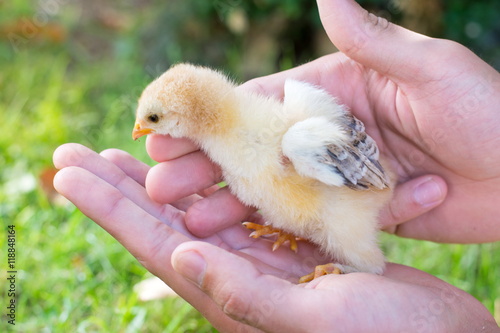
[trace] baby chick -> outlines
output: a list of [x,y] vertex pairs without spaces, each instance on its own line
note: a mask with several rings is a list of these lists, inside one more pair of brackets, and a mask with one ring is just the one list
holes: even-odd
[[[316,276],[334,271],[351,272],[357,271],[381,274],[384,268],[384,257],[377,243],[377,214],[391,197],[390,181],[387,173],[379,162],[379,151],[373,139],[365,133],[364,125],[325,91],[308,83],[288,79],[284,85],[284,101],[237,89],[235,84],[224,75],[211,69],[187,64],[179,64],[170,69],[146,87],[139,101],[133,135],[134,140],[149,133],[168,134],[173,137],[185,137],[194,141],[222,170],[224,179],[232,192],[242,203],[259,208],[269,226],[261,227],[251,224],[247,226],[258,230],[253,234],[258,236],[279,230],[313,242],[341,265],[326,265],[317,270]],[[294,240],[285,234],[277,241]],[[310,276],[302,281],[314,278]]]

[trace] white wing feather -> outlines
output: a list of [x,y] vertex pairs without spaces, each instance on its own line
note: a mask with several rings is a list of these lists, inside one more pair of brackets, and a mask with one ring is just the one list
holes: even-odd
[[296,123],[288,129],[283,138],[282,143],[283,154],[290,159],[299,174],[317,179],[325,184],[339,186],[347,186],[355,190],[364,190],[372,187],[383,189],[389,186],[388,177],[378,160],[379,156],[378,148],[374,140],[366,134],[362,122],[349,113],[345,108],[336,103],[335,99],[323,90],[302,82],[294,81],[287,81],[285,88],[284,106],[289,113],[303,116],[307,115],[311,117]]

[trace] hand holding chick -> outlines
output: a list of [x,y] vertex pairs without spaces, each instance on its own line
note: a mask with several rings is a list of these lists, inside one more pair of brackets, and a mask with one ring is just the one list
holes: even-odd
[[389,177],[379,161],[379,153],[375,142],[365,133],[363,124],[323,90],[303,82],[288,80],[284,88],[284,102],[255,94],[237,91],[234,84],[223,75],[207,68],[182,64],[173,67],[146,88],[140,99],[133,135],[134,139],[150,133],[168,134],[174,137],[186,137],[197,143],[222,170],[224,179],[238,199],[247,205],[259,208],[270,226],[317,244],[327,254],[335,258],[343,272],[360,271],[381,274],[384,266],[384,258],[376,242],[378,212],[390,198]]

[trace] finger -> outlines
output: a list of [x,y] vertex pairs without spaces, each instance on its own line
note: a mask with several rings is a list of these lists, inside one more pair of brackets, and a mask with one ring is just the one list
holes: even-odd
[[[113,187],[139,207],[157,219],[165,223],[176,222],[172,227],[182,233],[192,235],[186,228],[184,221],[184,214],[173,207],[169,205],[163,205],[151,200],[144,188],[135,181],[127,176],[124,172],[113,163],[86,147],[78,144],[65,144],[56,149],[54,153],[54,163],[59,169],[75,166],[83,169],[89,171],[93,178],[97,177],[109,185]],[[253,239],[249,238],[245,228],[236,225],[235,228],[229,228],[221,234],[229,246],[235,247],[239,246],[244,247],[252,243]],[[89,190],[80,186],[79,183],[75,183],[70,179],[67,185],[67,189],[73,191],[89,191],[91,192],[100,191],[100,188]],[[212,237],[205,240],[220,244],[221,240],[217,234]],[[138,160],[132,159],[129,163],[140,163]],[[186,200],[197,200],[188,197]],[[69,195],[74,195],[73,192],[68,192]],[[96,184],[102,184],[98,182],[92,181]],[[206,212],[208,216],[212,212]],[[66,196],[66,193],[60,193]]]
[[158,162],[162,162],[174,159],[187,154],[199,150],[199,149],[191,140],[183,138],[173,138],[167,135],[149,135],[146,140],[146,149],[150,157],[154,160]]
[[422,75],[424,68],[436,68],[433,66],[429,67],[421,62],[428,61],[436,61],[433,57],[421,56],[430,52],[432,46],[442,47],[443,43],[434,43],[432,38],[413,32],[391,23],[384,19],[368,12],[353,0],[317,0],[322,23],[330,39],[338,49],[352,59],[362,64],[394,79],[416,79],[415,75]]
[[394,190],[393,198],[381,213],[379,219],[384,230],[390,233],[396,233],[398,225],[416,218],[428,212],[439,205],[445,200],[447,193],[447,186],[444,180],[437,176],[428,175],[419,177],[398,185]]
[[226,187],[218,190],[208,197],[198,201],[191,206],[187,211],[186,218],[186,225],[190,231],[199,237],[207,237],[236,223],[242,222],[247,217],[255,211],[255,208],[243,205]]
[[135,158],[128,153],[118,149],[108,149],[101,152],[100,155],[113,163],[117,166],[126,174],[137,182],[144,187],[146,176],[150,168],[148,165],[135,159]]
[[[112,162],[120,168],[130,177],[143,186],[145,186],[145,182],[146,176],[151,167],[146,164],[136,160],[133,156],[123,151],[116,149],[107,149],[99,154]],[[185,212],[190,207],[196,202],[202,198],[199,194],[194,194],[171,203],[174,207]],[[219,188],[216,184],[215,187]]]
[[[117,188],[87,170],[77,167],[66,167],[58,172],[54,180],[54,185],[57,190],[77,206],[82,212],[101,226],[127,248],[135,256],[149,268],[150,262],[165,254],[164,246],[171,242],[175,246],[188,239],[175,231],[140,207],[133,201],[128,198]],[[170,225],[183,217],[174,214],[164,217]]]
[[198,192],[198,194],[202,197],[206,197],[211,195],[217,191],[222,187],[218,185],[220,184],[215,184]]
[[189,242],[179,246],[172,255],[172,264],[175,270],[204,291],[218,306],[224,313],[235,320],[263,330],[272,332],[279,331],[287,332],[307,331],[308,322],[301,320],[305,311],[311,314],[307,317],[314,322],[316,315],[312,309],[307,307],[315,304],[321,294],[309,289],[305,289],[273,275],[262,274],[251,262],[241,257],[205,243],[197,242]]
[[161,163],[151,168],[146,178],[146,188],[150,197],[157,202],[164,203],[170,203],[199,192],[221,181],[222,179],[220,169],[213,164],[202,152],[198,151],[173,160]]
[[[164,206],[150,200],[144,188],[125,173],[116,165],[93,151],[84,146],[77,144],[64,144],[56,149],[53,155],[54,164],[56,168],[61,169],[75,166],[87,170],[118,190],[130,200],[143,209],[159,219],[166,215],[173,215],[177,214],[172,207],[165,208]],[[131,164],[129,168],[140,169],[141,162],[133,159],[127,161]],[[73,191],[80,191],[76,187],[72,186]],[[133,164],[139,164],[135,168]],[[74,184],[71,182],[68,186]]]

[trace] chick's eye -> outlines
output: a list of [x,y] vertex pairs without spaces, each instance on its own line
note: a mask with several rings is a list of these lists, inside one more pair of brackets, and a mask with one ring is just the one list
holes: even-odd
[[159,116],[157,114],[153,114],[148,116],[148,120],[151,122],[156,123],[159,121]]

